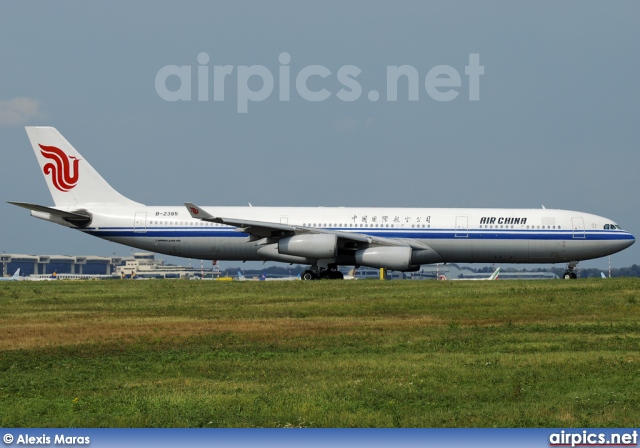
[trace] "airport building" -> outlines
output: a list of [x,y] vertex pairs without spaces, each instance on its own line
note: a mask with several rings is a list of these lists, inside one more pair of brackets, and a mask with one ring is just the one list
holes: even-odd
[[164,265],[164,261],[155,259],[154,253],[141,252],[139,253],[134,253],[132,257],[123,258],[119,264],[115,268],[114,275],[130,278],[134,277],[143,278],[213,278],[220,275],[220,271],[217,265],[213,265],[212,268],[205,269],[202,263],[200,268],[188,266]]
[[11,276],[19,267],[22,276],[46,276],[55,274],[67,274],[97,276],[112,275],[118,277],[164,278],[205,277],[210,277],[219,273],[219,269],[209,269],[179,266],[165,265],[163,260],[155,258],[153,253],[140,252],[130,257],[77,256],[53,255],[1,254],[2,276]]
[[11,276],[19,267],[21,270],[21,275],[26,276],[59,273],[74,274],[97,275],[110,275],[113,271],[113,266],[120,262],[121,258],[111,257],[89,256],[40,255],[10,254],[2,254],[0,260],[2,263],[2,276]]

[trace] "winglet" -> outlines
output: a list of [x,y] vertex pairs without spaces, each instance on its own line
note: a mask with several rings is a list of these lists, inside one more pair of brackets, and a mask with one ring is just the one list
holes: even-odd
[[214,221],[219,222],[219,218],[216,218],[208,213],[204,210],[198,206],[189,202],[184,203],[192,218],[200,219],[207,221]]

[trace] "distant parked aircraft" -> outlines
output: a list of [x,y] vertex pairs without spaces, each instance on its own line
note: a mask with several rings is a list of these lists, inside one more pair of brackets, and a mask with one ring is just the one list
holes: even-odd
[[0,281],[18,281],[23,280],[23,277],[20,277],[20,268],[18,268],[11,277],[0,277]]
[[55,271],[51,274],[33,274],[27,277],[24,277],[25,280],[30,281],[54,281],[58,279],[57,271]]
[[267,276],[267,274],[263,272],[259,278],[246,278],[242,272],[242,271],[238,270],[238,275],[236,279],[240,281],[284,281],[301,280],[300,276],[291,276],[275,277],[271,277]]
[[[500,267],[498,267],[489,277],[483,278],[452,278],[448,280],[463,281],[478,281],[493,280],[497,280],[500,271]],[[447,280],[447,279],[444,275],[440,275],[439,279],[442,280]]]

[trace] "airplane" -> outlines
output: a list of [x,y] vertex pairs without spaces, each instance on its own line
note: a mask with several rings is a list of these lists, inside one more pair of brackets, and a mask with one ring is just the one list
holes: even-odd
[[20,276],[20,272],[21,270],[22,269],[18,268],[11,277],[0,277],[0,281],[19,281],[23,280],[23,277]]
[[356,267],[352,267],[347,274],[343,274],[343,279],[346,280],[356,280],[358,279],[356,275],[357,273],[357,269]]
[[294,281],[301,280],[301,276],[291,276],[293,275],[285,276],[269,276],[265,273],[263,273],[260,277],[261,282],[262,281]]
[[245,277],[241,270],[238,270],[237,273],[237,277],[233,278],[236,280],[241,281],[258,281],[261,279],[255,278],[249,278]]
[[337,207],[201,207],[188,201],[182,206],[147,206],[125,197],[108,184],[79,152],[54,127],[25,127],[55,205],[45,206],[23,202],[9,202],[30,210],[32,216],[110,241],[145,250],[180,257],[211,260],[266,261],[305,264],[311,266],[302,273],[302,279],[343,279],[338,265],[363,266],[401,271],[418,271],[422,264],[445,263],[567,263],[564,279],[576,278],[575,269],[579,261],[603,257],[623,250],[635,242],[635,237],[608,218],[578,211],[539,209]]
[[[455,281],[489,281],[498,280],[499,273],[501,268],[499,266],[489,277],[483,278],[453,278],[449,279],[450,280]],[[440,275],[439,280],[449,280],[445,277],[447,276],[444,275]]]
[[59,279],[59,277],[56,270],[51,274],[33,274],[23,278],[27,281],[54,281]]
[[299,280],[302,278],[299,276],[292,276],[272,277],[268,277],[266,273],[263,272],[260,277],[254,278],[249,278],[245,277],[241,270],[238,270],[238,274],[236,278],[239,281],[286,281]]
[[56,272],[56,276],[52,279],[65,280],[90,280],[105,279],[109,279],[114,278],[114,276],[105,274],[73,274],[63,273],[57,274]]

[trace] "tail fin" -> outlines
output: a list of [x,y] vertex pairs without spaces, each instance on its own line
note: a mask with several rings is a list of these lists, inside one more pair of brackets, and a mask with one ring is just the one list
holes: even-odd
[[498,267],[489,278],[489,280],[497,280],[499,275],[500,269],[500,267]]
[[16,278],[20,277],[20,274],[21,268],[18,268],[13,275],[12,278]]
[[94,204],[141,205],[123,196],[110,186],[98,173],[54,127],[26,127],[27,133],[56,206]]

